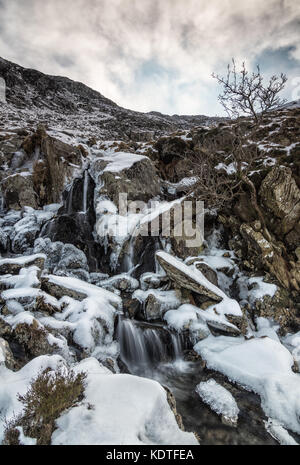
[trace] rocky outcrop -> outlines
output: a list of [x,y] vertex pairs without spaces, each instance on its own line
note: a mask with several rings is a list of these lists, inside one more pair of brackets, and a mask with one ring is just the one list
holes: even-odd
[[[93,178],[99,182],[103,186],[98,193],[98,195],[105,195],[112,200],[115,205],[119,205],[119,193],[127,193],[127,201],[138,201],[147,202],[151,199],[160,194],[160,180],[157,174],[154,166],[152,162],[149,158],[123,152],[116,152],[109,161],[105,159],[97,159],[93,164],[92,168]],[[114,160],[120,160],[119,170],[115,171]],[[122,158],[129,160],[127,168],[126,163],[122,170]],[[133,162],[129,163],[132,156]]]
[[268,241],[260,231],[255,231],[250,225],[242,224],[240,230],[241,235],[245,241],[248,249],[247,260],[255,268],[253,269],[267,270],[277,279],[282,286],[288,289],[292,287],[299,290],[299,285],[298,276],[291,273],[291,268],[282,255],[280,247]]
[[271,230],[280,237],[289,233],[296,225],[300,218],[300,191],[292,175],[292,169],[282,166],[275,166],[266,177],[262,183],[259,193],[262,205],[266,208]]
[[3,194],[5,207],[8,209],[21,210],[24,206],[28,206],[36,209],[38,206],[38,200],[37,195],[34,189],[33,180],[33,176],[28,172],[23,172],[23,173],[11,175],[3,179],[1,183],[1,189]]

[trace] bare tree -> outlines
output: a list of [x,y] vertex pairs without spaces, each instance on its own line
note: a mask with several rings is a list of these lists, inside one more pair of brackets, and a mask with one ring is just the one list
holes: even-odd
[[279,94],[284,88],[287,81],[287,76],[281,72],[280,77],[273,75],[269,80],[265,86],[264,83],[265,80],[258,65],[256,71],[251,73],[246,68],[245,62],[242,65],[242,69],[238,72],[235,61],[236,60],[232,59],[232,64],[228,64],[227,75],[223,77],[213,73],[212,77],[217,80],[220,85],[223,86],[223,91],[218,98],[230,118],[236,118],[243,115],[252,116],[257,124],[265,113],[285,103],[287,101],[280,98]]
[[[230,207],[233,201],[239,197],[245,190],[249,192],[249,199],[252,207],[260,221],[263,234],[267,240],[270,240],[270,235],[267,228],[262,210],[259,205],[256,188],[250,176],[251,172],[255,170],[256,165],[261,162],[262,156],[259,149],[256,144],[249,144],[248,137],[251,139],[251,131],[245,135],[241,135],[240,126],[237,124],[231,127],[229,139],[222,129],[218,136],[218,140],[210,137],[204,137],[202,141],[201,148],[194,152],[193,156],[190,161],[193,163],[193,171],[197,179],[197,183],[191,190],[196,194],[197,198],[204,201],[206,206],[220,209]],[[221,150],[222,147],[227,147],[226,153]]]

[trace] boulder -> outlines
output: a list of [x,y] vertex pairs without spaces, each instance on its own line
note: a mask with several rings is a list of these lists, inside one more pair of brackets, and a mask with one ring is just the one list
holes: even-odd
[[292,175],[292,169],[282,166],[275,166],[266,177],[262,183],[259,191],[259,195],[262,205],[266,208],[271,230],[275,232],[278,236],[285,235],[290,232],[300,219],[300,191]]
[[15,275],[19,273],[22,268],[34,266],[38,267],[41,271],[44,269],[44,265],[46,257],[44,254],[37,254],[29,256],[14,258],[7,258],[0,261],[0,274],[10,274]]
[[0,339],[0,367],[3,363],[8,369],[13,370],[16,368],[16,362],[13,356],[12,352],[8,343],[5,339],[1,338]]
[[28,171],[23,173],[15,174],[7,177],[2,180],[1,185],[1,189],[3,194],[5,207],[8,209],[21,210],[25,206],[29,206],[35,209],[38,208],[37,196],[34,190],[33,181],[32,175]]
[[[153,164],[149,158],[142,156],[124,152],[116,152],[110,160],[98,158],[93,164],[92,169],[94,179],[97,185],[100,181],[103,186],[100,190],[99,195],[105,195],[117,205],[119,204],[119,193],[126,193],[129,201],[140,201],[147,202],[152,198],[160,194],[160,181]],[[132,162],[129,161],[132,157]]]
[[255,268],[268,271],[286,288],[290,288],[292,286],[297,289],[298,285],[294,280],[291,274],[287,263],[278,250],[278,247],[274,247],[274,245],[265,239],[261,232],[254,231],[254,230],[250,225],[242,224],[240,228],[240,233],[246,242],[248,250],[247,256],[248,260],[253,264]]
[[217,302],[221,302],[223,298],[218,292],[219,290],[207,280],[201,271],[190,268],[179,260],[167,253],[160,251],[156,253],[156,258],[169,277],[178,287],[192,291],[199,295],[207,297],[207,300],[211,300]]

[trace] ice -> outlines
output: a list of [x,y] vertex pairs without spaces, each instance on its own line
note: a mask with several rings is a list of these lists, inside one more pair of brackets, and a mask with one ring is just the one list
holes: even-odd
[[[94,359],[88,359],[81,362],[75,369],[88,372],[87,385],[84,402],[63,414],[56,422],[58,429],[52,434],[52,445],[143,445],[150,444],[157,445],[161,444],[176,445],[197,445],[197,441],[194,435],[180,430],[176,422],[175,417],[168,404],[166,392],[162,386],[155,381],[124,374],[112,375]],[[88,409],[88,404],[93,405],[92,409]]]
[[223,416],[227,420],[233,423],[236,423],[238,419],[239,409],[237,404],[234,398],[230,392],[225,388],[218,383],[213,379],[211,379],[206,382],[202,382],[196,386],[196,391],[204,402],[210,406],[210,408],[218,414]]
[[300,375],[295,373],[291,369],[294,363],[294,359],[287,349],[278,342],[268,337],[256,338],[246,341],[241,338],[234,338],[221,336],[217,338],[210,335],[207,339],[196,344],[194,348],[206,362],[208,368],[221,372],[231,380],[236,382],[260,395],[263,409],[268,417],[274,418],[287,428],[300,434]]

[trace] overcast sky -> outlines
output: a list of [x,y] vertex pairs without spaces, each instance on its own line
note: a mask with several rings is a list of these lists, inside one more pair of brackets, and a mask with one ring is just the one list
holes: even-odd
[[264,73],[288,73],[289,81],[286,97],[291,100],[296,77],[300,75],[300,0],[0,0],[0,56],[23,66],[34,68],[49,74],[64,75],[87,84],[122,106],[141,111],[155,110],[170,113],[218,115],[223,111],[217,101],[218,88],[211,76],[212,71],[223,72],[233,55],[238,61],[245,60],[250,67],[259,62]]

